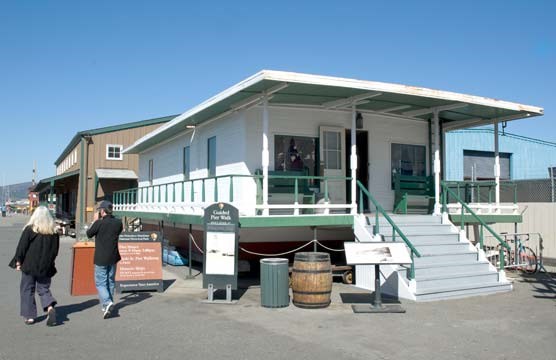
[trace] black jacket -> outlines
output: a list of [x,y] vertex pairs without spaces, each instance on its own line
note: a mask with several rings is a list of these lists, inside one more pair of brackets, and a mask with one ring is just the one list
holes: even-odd
[[105,266],[116,264],[121,258],[118,249],[118,238],[123,229],[122,221],[111,215],[107,215],[100,219],[95,221],[87,231],[87,236],[90,238],[95,237],[95,244],[94,265]]
[[59,248],[59,234],[40,234],[33,231],[31,226],[26,226],[22,233],[17,247],[15,256],[9,266],[15,267],[17,261],[21,263],[21,269],[24,273],[38,277],[51,277],[55,275],[57,271],[55,267],[55,260],[58,254]]

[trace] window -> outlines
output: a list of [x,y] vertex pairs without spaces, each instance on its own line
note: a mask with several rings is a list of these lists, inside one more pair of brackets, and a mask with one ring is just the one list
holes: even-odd
[[[481,180],[494,180],[494,152],[469,150],[463,150],[464,160],[464,167],[463,171],[464,175],[464,180],[480,181]],[[510,163],[511,153],[499,153],[500,163],[500,180],[510,180]]]
[[216,137],[212,137],[208,139],[207,144],[207,163],[208,175],[209,177],[217,175],[216,174]]
[[394,175],[395,173],[403,175],[420,176],[426,176],[426,147],[422,145],[417,145],[399,144],[391,143],[391,160],[392,182],[392,189],[394,185]]
[[149,182],[152,186],[153,182],[154,176],[154,160],[152,159],[150,159],[148,165],[149,163],[148,172],[148,176]]
[[106,159],[109,160],[122,160],[122,150],[123,146],[121,145],[117,145],[107,144],[106,147]]
[[323,146],[324,152],[323,151],[324,159],[323,158],[325,169],[336,170],[340,170],[342,167],[342,158],[341,160],[342,153],[340,133],[336,131],[324,131],[323,136],[324,142]]
[[187,180],[189,179],[190,167],[190,146],[187,146],[183,148],[183,169],[184,179]]
[[308,171],[308,175],[313,176],[317,173],[316,168],[317,138],[283,135],[275,135],[274,140],[274,165],[275,171],[295,171],[306,170]]

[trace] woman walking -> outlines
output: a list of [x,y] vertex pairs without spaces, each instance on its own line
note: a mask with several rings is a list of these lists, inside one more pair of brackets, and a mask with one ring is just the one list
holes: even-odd
[[30,325],[34,323],[37,316],[37,310],[35,298],[35,289],[39,296],[42,308],[47,314],[47,326],[56,326],[56,313],[55,309],[56,301],[50,291],[51,278],[56,274],[55,261],[59,248],[59,236],[56,231],[54,219],[46,207],[40,205],[34,212],[22,233],[13,259],[10,266],[21,272],[20,294],[21,314],[26,324]]

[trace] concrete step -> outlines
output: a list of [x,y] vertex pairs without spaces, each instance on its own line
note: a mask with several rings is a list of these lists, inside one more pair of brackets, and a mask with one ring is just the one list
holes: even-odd
[[[401,224],[441,224],[441,216],[423,215],[390,215],[389,213],[390,218],[399,226]],[[389,224],[385,218],[379,216],[379,225],[382,226],[382,224]],[[372,215],[367,217],[370,224],[375,224],[375,217]]]
[[416,301],[431,301],[451,299],[468,297],[480,295],[486,295],[511,291],[512,289],[512,284],[505,282],[507,283],[485,284],[477,285],[451,286],[418,290],[416,293]]
[[[403,233],[409,241],[414,244],[425,244],[448,243],[459,243],[459,235],[453,233],[449,234],[429,235],[410,235]],[[392,241],[393,237],[390,235],[385,235],[384,237],[385,241]],[[396,237],[396,241],[402,241],[400,236],[397,232]]]
[[416,266],[430,266],[435,264],[448,263],[455,263],[470,262],[477,261],[477,253],[472,251],[466,251],[464,252],[450,253],[446,253],[430,255],[425,255],[421,257],[414,257],[414,261]]
[[433,289],[454,286],[481,286],[487,284],[498,284],[498,273],[493,271],[492,272],[487,270],[486,272],[474,273],[466,273],[447,275],[421,276],[416,278],[417,285],[416,287],[418,292],[421,290]]
[[451,275],[458,274],[466,272],[470,274],[484,272],[490,269],[488,262],[484,261],[485,262],[475,261],[471,262],[467,262],[457,263],[440,263],[429,265],[421,265],[415,267],[415,277],[419,279],[423,277],[439,275],[439,274],[446,275]]
[[[458,234],[452,231],[452,227],[450,225],[436,224],[408,224],[400,225],[396,224],[400,229],[406,236],[411,235],[428,235],[451,234]],[[391,235],[393,230],[392,226],[388,225],[382,225],[382,223],[379,227],[379,232],[384,235]],[[369,232],[373,232],[373,225],[364,226]]]
[[470,251],[468,243],[446,242],[448,243],[436,244],[417,244],[413,243],[415,248],[417,249],[422,256],[444,254],[466,253]]

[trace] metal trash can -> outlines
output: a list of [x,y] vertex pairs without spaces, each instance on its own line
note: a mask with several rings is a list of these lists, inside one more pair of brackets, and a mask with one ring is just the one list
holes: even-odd
[[288,259],[284,258],[268,258],[260,260],[260,274],[261,296],[261,306],[266,307],[273,308],[288,307],[290,302],[289,295],[289,274]]

